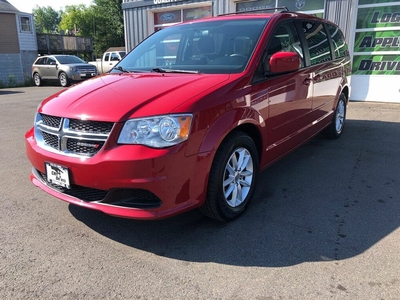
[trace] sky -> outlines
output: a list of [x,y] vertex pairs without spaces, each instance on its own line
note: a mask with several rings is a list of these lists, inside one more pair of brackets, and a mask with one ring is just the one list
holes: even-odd
[[64,10],[64,7],[68,5],[76,5],[83,4],[87,6],[91,5],[92,4],[92,0],[35,0],[31,1],[27,0],[7,0],[7,1],[20,11],[28,13],[32,13],[32,9],[36,7],[36,5],[40,7],[44,7],[51,6],[54,10],[59,11],[60,9]]

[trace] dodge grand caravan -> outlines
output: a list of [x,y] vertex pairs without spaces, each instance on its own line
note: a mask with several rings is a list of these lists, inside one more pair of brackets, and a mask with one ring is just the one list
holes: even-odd
[[34,184],[53,196],[70,203],[116,216],[139,219],[160,219],[198,207],[207,216],[223,221],[233,220],[244,212],[253,196],[259,172],[318,133],[323,131],[328,137],[339,138],[343,132],[349,93],[347,78],[350,74],[349,53],[342,33],[336,25],[313,16],[281,10],[270,13],[251,12],[243,14],[235,13],[172,26],[155,32],[135,48],[107,74],[91,79],[49,97],[38,107],[33,128],[26,133],[26,153],[33,166],[30,178]]

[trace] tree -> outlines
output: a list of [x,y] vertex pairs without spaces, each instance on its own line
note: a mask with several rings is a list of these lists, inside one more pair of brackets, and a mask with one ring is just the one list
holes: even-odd
[[65,34],[70,33],[74,35],[93,37],[94,53],[97,57],[101,57],[104,52],[110,47],[117,47],[125,45],[124,34],[124,24],[122,6],[122,0],[93,0],[93,4],[88,7],[82,4],[66,6],[64,11],[56,12],[50,7],[36,7],[33,11],[37,33],[55,33],[57,29]]
[[53,8],[49,6],[45,7],[40,7],[36,5],[36,6],[32,11],[34,16],[36,32],[39,33],[55,33],[57,30],[57,26],[59,23],[61,19],[61,12],[56,12]]
[[94,12],[92,6],[88,8],[82,4],[80,5],[73,5],[65,7],[65,12],[62,13],[62,17],[61,21],[58,26],[60,30],[62,30],[65,34],[70,33],[74,35],[81,36],[94,36],[93,23],[94,25]]
[[110,47],[116,47],[125,45],[124,33],[124,24],[122,6],[122,0],[94,0],[94,5],[92,5],[94,14],[93,18],[94,22],[94,40],[95,54],[99,56]]

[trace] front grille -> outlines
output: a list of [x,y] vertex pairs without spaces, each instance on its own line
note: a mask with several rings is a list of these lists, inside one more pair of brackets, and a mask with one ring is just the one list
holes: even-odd
[[67,142],[67,150],[70,152],[80,154],[88,154],[92,155],[98,152],[99,148],[100,150],[104,144],[104,142],[97,142],[81,140],[73,139],[68,139]]
[[50,134],[46,132],[42,132],[43,139],[46,145],[47,145],[55,149],[57,149],[59,148],[59,144],[58,137],[56,135]]
[[96,201],[100,201],[106,197],[108,192],[108,191],[90,188],[77,185],[71,184],[71,189],[66,188],[52,183],[48,182],[45,174],[37,170],[36,170],[42,180],[43,183],[55,190],[61,193],[80,199],[87,202]]
[[96,71],[97,70],[93,67],[79,67],[77,68],[78,72],[83,73],[95,73]]
[[109,135],[113,127],[114,123],[110,122],[106,122],[85,120],[71,119],[51,116],[44,114],[37,114],[35,125],[35,137],[38,145],[53,152],[71,156],[86,157],[91,157],[100,151],[106,142]]
[[46,185],[56,191],[63,194],[68,195],[86,202],[98,202],[121,207],[136,208],[146,209],[158,207],[162,205],[162,203],[160,199],[150,191],[139,189],[112,189],[109,191],[102,190],[71,184],[70,189],[48,182],[45,174],[38,170],[34,169],[35,176]]
[[113,126],[113,123],[109,122],[104,122],[90,121],[82,120],[70,119],[69,124],[69,129],[71,130],[88,133],[109,134]]
[[42,118],[43,124],[45,124],[47,126],[56,128],[60,128],[62,118],[60,117],[51,116],[43,114],[40,114]]

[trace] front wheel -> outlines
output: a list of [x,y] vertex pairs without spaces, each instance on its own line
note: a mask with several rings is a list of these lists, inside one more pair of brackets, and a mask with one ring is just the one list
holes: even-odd
[[324,132],[327,137],[334,139],[336,139],[340,137],[343,131],[345,125],[346,111],[346,96],[342,93],[341,92],[334,114],[334,116],[330,125],[326,128]]
[[70,83],[69,79],[66,73],[65,72],[61,72],[59,75],[59,81],[62,87],[67,87],[71,84]]
[[244,212],[254,193],[259,165],[259,159],[257,150],[253,141],[247,134],[240,132],[233,132],[226,138],[217,151],[211,169],[208,182],[207,195],[206,203],[199,209],[207,216],[222,221],[229,221],[235,219]]

